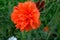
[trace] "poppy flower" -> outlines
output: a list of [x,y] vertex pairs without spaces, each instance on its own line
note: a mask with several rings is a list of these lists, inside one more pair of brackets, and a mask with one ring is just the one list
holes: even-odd
[[49,27],[47,25],[44,29],[44,33],[45,32],[49,31]]
[[35,3],[30,1],[29,1],[22,3],[18,3],[18,5],[14,7],[13,12],[11,14],[11,19],[16,26],[17,29],[20,29],[20,31],[25,31],[23,30],[27,31],[31,31],[30,30],[39,28],[40,23],[39,16],[40,18],[40,13],[38,9],[39,8],[37,8]]

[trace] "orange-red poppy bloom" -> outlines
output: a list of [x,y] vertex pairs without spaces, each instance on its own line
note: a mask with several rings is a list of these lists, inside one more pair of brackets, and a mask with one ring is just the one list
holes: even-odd
[[40,18],[40,13],[38,9],[37,8],[35,3],[30,1],[29,1],[22,3],[18,3],[18,5],[14,7],[13,12],[11,14],[11,19],[14,23],[15,24],[17,29],[20,29],[20,31],[25,31],[23,30],[28,31],[33,29],[37,29],[39,27],[40,23],[39,16]]
[[44,29],[44,33],[45,32],[49,31],[49,27],[47,25]]

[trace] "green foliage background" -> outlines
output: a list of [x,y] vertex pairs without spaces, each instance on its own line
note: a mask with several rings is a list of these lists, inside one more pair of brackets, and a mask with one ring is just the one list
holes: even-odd
[[[40,20],[41,18],[41,25],[39,29],[30,31],[28,32],[22,32],[24,33],[20,32],[20,30],[15,29],[15,25],[13,23],[10,18],[10,15],[13,9],[13,7],[17,5],[19,1],[20,2],[24,2],[27,0],[0,0],[0,40],[7,40],[9,37],[14,36],[18,38],[18,40],[60,40],[60,0],[45,0],[46,4],[45,2],[45,7],[42,11],[42,8],[40,12],[41,12]],[[45,26],[47,26],[51,29],[47,32],[44,32],[43,30]],[[37,2],[39,0],[32,0],[33,2]]]

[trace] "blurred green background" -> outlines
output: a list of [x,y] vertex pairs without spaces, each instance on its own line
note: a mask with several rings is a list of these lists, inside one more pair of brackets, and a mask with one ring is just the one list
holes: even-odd
[[[40,10],[41,16],[40,14],[41,25],[39,29],[30,31],[28,32],[22,32],[24,33],[20,32],[20,30],[15,29],[15,25],[13,23],[10,18],[10,15],[13,10],[13,7],[17,5],[19,1],[20,2],[24,2],[27,0],[0,0],[0,40],[8,40],[9,37],[14,36],[19,40],[60,40],[60,0],[44,0],[45,1],[45,5],[43,11],[41,8]],[[45,27],[48,26],[49,27],[49,31],[47,32],[42,31],[44,30],[44,26]],[[32,0],[33,2],[37,2],[39,0]],[[42,3],[43,0],[41,0]]]

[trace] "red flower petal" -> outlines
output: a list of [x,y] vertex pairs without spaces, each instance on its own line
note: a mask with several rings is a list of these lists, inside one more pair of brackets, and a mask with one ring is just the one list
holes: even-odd
[[11,15],[11,19],[14,23],[15,25],[16,23],[16,28],[19,29],[21,30],[19,31],[25,31],[23,30],[29,31],[33,29],[37,29],[39,27],[40,23],[39,19],[40,15],[40,13],[36,6],[34,2],[26,1],[28,2],[22,3],[18,3],[18,5],[14,7],[14,9]]

